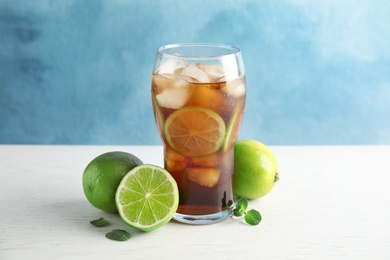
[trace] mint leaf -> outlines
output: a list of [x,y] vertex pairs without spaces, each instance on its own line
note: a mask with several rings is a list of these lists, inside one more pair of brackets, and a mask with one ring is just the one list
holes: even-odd
[[233,210],[233,215],[237,217],[240,217],[244,215],[245,213],[245,211],[248,206],[248,200],[245,198],[240,198],[237,202],[235,208]]
[[103,218],[98,218],[100,219],[96,219],[89,222],[96,227],[101,227],[108,226],[110,224],[107,220]]
[[247,209],[248,205],[248,200],[245,198],[241,198],[237,201],[236,208],[244,211]]
[[245,210],[239,208],[235,208],[234,210],[233,208],[233,215],[236,217],[240,217],[244,215],[245,214]]
[[261,214],[256,210],[253,209],[246,212],[245,216],[245,220],[249,225],[253,225],[253,226],[257,225],[261,222],[262,218]]
[[105,235],[109,239],[117,241],[126,241],[131,238],[131,235],[126,231],[118,229],[115,229]]

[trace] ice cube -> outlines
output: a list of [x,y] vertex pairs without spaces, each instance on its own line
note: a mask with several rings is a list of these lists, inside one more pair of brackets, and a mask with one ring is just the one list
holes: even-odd
[[212,188],[213,187],[218,183],[220,175],[220,170],[215,168],[189,168],[185,171],[187,171],[187,178],[191,181],[206,187]]
[[239,77],[239,70],[237,62],[235,59],[223,59],[222,62],[223,70],[225,73],[225,79],[226,81],[230,81],[235,79]]
[[179,79],[180,80],[176,80],[176,84],[173,84],[173,86],[169,88],[164,89],[161,93],[156,95],[157,100],[161,107],[171,108],[176,109],[183,107],[190,97],[192,92],[191,87],[185,80]]
[[186,157],[178,153],[173,150],[168,146],[167,146],[164,153],[165,155],[165,168],[170,172],[176,172],[184,170],[187,164],[188,160]]
[[165,158],[168,159],[176,161],[182,161],[186,159],[188,159],[183,155],[178,153],[172,149],[168,146],[165,149]]
[[231,81],[227,83],[225,87],[222,90],[227,94],[230,96],[236,97],[240,97],[244,95],[246,91],[245,86],[245,79],[243,78],[238,78],[236,79]]
[[210,82],[210,80],[206,72],[205,72],[200,68],[199,68],[198,64],[193,63],[183,69],[180,74],[181,75],[189,77],[197,82],[205,83]]
[[218,153],[214,153],[214,154],[204,157],[192,158],[191,161],[194,165],[198,166],[207,167],[213,167],[217,166],[218,162]]
[[160,67],[157,73],[160,74],[176,74],[176,70],[177,71],[184,68],[187,65],[185,61],[180,59],[171,58],[165,60]]
[[220,82],[224,81],[225,77],[225,75],[224,70],[222,66],[218,64],[200,64],[199,67],[201,69],[207,74],[211,82]]
[[172,80],[175,79],[174,75],[170,74],[166,74],[158,75],[160,74],[156,74],[152,76],[152,86],[154,90],[157,94],[161,93],[163,90],[169,87],[170,87]]
[[179,161],[167,159],[165,161],[165,165],[166,169],[170,172],[175,172],[184,170],[187,164],[187,160],[183,160]]
[[221,90],[210,87],[206,85],[199,85],[194,88],[193,93],[189,100],[187,104],[189,106],[198,106],[210,109],[220,114],[227,111],[227,109],[231,106],[227,99],[227,98]]
[[190,79],[186,79],[182,76],[178,75],[166,74],[161,75],[155,75],[153,78],[153,87],[157,95],[156,96],[159,105],[162,107],[177,109],[183,106],[188,100],[191,96],[193,90],[193,86],[187,81]]

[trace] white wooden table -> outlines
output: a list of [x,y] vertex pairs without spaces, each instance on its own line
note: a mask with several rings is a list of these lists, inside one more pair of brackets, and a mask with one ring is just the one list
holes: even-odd
[[[90,160],[102,153],[117,150],[133,153],[147,163],[162,165],[162,146],[42,146],[0,145],[0,259],[197,259],[390,259],[390,146],[271,146],[279,162],[281,177],[273,191],[261,199],[250,201],[249,207],[259,210],[264,218],[257,227],[249,226],[238,220],[231,219],[219,224],[200,226],[190,226],[172,221],[158,230],[148,233],[138,232],[122,222],[118,215],[105,213],[91,206],[83,195],[81,179],[83,171]],[[125,229],[133,235],[127,242],[115,242],[105,238],[105,234],[115,228]],[[108,219],[113,225],[102,228],[93,227],[89,221],[100,217]]]

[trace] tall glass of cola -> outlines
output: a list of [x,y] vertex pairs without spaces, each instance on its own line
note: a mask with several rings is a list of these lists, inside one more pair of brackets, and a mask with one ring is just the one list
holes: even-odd
[[228,45],[204,43],[190,43],[186,44],[173,44],[160,47],[157,51],[153,70],[151,91],[155,119],[164,147],[164,166],[178,183],[180,200],[178,209],[174,217],[177,221],[190,224],[209,224],[223,221],[231,215],[233,205],[232,176],[234,168],[234,145],[240,129],[245,105],[246,89],[246,84],[243,60],[239,49]]

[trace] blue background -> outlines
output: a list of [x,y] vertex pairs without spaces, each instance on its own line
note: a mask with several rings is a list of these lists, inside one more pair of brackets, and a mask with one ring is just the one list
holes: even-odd
[[247,77],[247,105],[240,138],[252,138],[271,145],[352,144],[390,144],[390,1],[372,0],[316,0],[251,0],[243,1],[231,0],[197,1],[93,0],[34,0],[0,0],[0,143],[55,144],[161,144],[152,113],[150,93],[151,73],[156,49],[163,44],[183,42],[216,42],[234,45],[242,49]]

